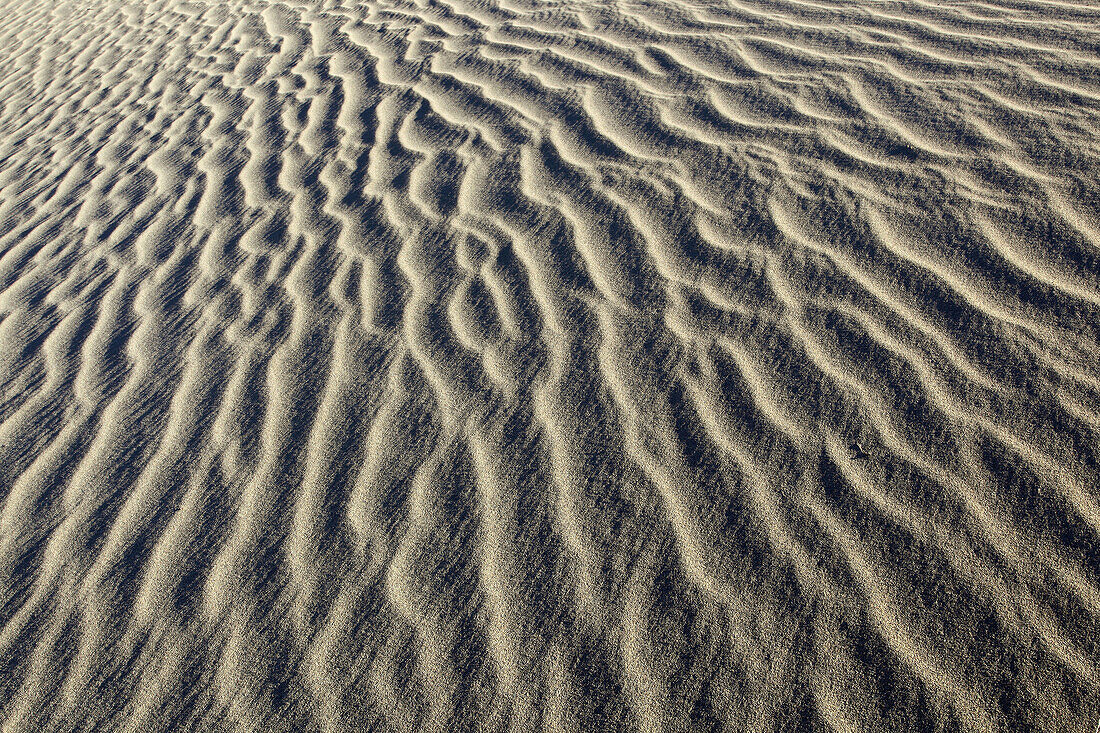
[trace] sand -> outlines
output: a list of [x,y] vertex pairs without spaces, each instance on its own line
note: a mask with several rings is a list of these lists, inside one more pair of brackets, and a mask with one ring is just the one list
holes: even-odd
[[1100,10],[1094,2],[770,0],[81,0],[4,0],[0,23],[0,730],[36,731],[1094,731],[1100,718]]

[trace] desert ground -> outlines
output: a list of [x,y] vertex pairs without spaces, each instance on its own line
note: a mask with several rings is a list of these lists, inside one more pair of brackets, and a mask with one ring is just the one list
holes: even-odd
[[0,731],[11,732],[694,731],[1095,731],[1100,716],[1100,4],[1057,0],[0,0]]

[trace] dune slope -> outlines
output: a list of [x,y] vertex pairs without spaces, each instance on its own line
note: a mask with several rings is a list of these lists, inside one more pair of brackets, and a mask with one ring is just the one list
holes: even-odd
[[1092,731],[1100,717],[1100,13],[1094,2],[774,0],[85,0],[4,0],[0,13],[0,721],[5,731],[59,731]]

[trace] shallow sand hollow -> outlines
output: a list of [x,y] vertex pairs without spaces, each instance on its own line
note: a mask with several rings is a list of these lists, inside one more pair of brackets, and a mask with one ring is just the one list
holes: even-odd
[[1090,2],[979,2],[394,0],[385,2],[5,0],[0,18],[0,730],[79,731],[1093,731],[1100,715],[1100,9]]

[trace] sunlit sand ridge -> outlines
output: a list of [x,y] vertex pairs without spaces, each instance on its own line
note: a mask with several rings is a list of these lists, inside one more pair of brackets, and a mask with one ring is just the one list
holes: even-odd
[[4,1],[0,14],[0,729],[14,731],[1035,731],[1094,731],[1100,707],[1100,7],[1088,2],[585,1],[467,0]]

